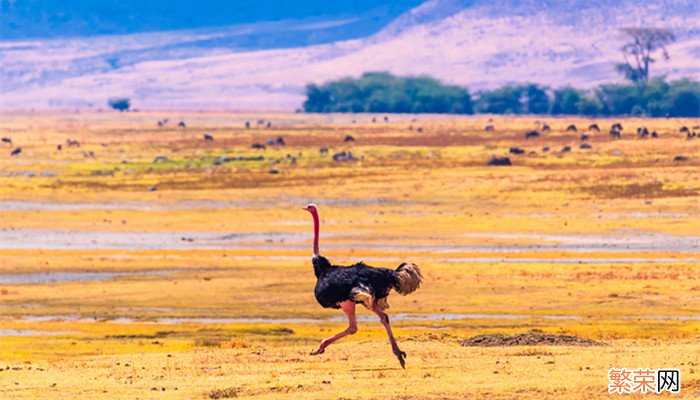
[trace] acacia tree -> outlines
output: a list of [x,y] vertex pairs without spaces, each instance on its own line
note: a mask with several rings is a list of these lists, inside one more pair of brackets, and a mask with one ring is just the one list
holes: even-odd
[[675,36],[670,30],[658,28],[623,28],[621,30],[624,35],[628,37],[630,41],[624,45],[621,49],[625,59],[625,63],[616,64],[616,69],[628,79],[634,82],[647,82],[649,79],[649,70],[650,64],[656,61],[652,56],[655,53],[660,51],[664,59],[670,59],[666,46],[675,41]]

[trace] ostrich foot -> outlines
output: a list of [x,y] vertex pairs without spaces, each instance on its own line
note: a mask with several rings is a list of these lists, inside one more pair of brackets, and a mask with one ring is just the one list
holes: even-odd
[[324,353],[325,349],[323,348],[318,348],[318,349],[310,353],[310,355],[316,355]]
[[394,351],[394,353],[398,359],[403,369],[405,369],[405,361],[406,353],[397,348]]

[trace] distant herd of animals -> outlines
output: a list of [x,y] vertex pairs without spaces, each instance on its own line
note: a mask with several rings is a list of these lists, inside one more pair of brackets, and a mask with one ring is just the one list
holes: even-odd
[[[602,132],[598,123],[593,123],[579,136],[580,142],[579,149],[586,150],[592,149],[592,145],[588,142],[593,134]],[[535,121],[536,129],[525,132],[523,139],[527,140],[539,138],[546,132],[552,131],[550,125],[541,121]],[[274,139],[269,139],[265,142],[256,142],[251,145],[251,149],[264,151],[269,147],[276,147],[285,146],[286,142],[284,136],[279,136]],[[683,126],[678,130],[687,140],[700,139],[700,126],[694,126],[690,128]],[[338,162],[348,162],[357,161],[363,159],[354,156],[351,151],[343,151],[333,154],[332,159]],[[637,139],[658,138],[659,134],[655,131],[651,131],[643,126],[636,128]],[[611,125],[608,132],[612,139],[621,139],[624,128],[620,122]],[[510,158],[494,156],[486,164],[490,166],[507,166],[512,165]],[[56,144],[56,151],[62,151],[64,147],[81,147],[80,142],[72,139],[67,139],[65,144]],[[272,128],[272,122],[264,119],[258,119],[255,123],[256,127]],[[491,118],[485,126],[484,131],[489,132],[496,132],[496,127]],[[511,147],[508,152],[513,155],[523,155],[526,151],[518,147]],[[573,123],[566,126],[565,131],[571,133],[579,132],[579,128]],[[351,135],[345,135],[342,143],[349,144],[355,143],[356,139]],[[169,119],[162,119],[157,121],[157,127],[164,128],[170,123]],[[209,133],[204,133],[201,138],[206,142],[214,142],[215,138]],[[19,156],[22,152],[22,147],[16,147],[10,152],[10,156]],[[2,143],[13,148],[13,140],[8,137],[2,137]],[[415,128],[412,123],[407,130],[423,133],[423,127]],[[95,153],[91,151],[83,151],[83,155],[87,158],[95,158]],[[186,121],[179,121],[176,126],[183,130],[187,129]],[[319,153],[326,156],[329,152],[328,147],[319,147]],[[572,150],[570,146],[564,146],[560,149],[560,153],[565,153]],[[154,163],[167,161],[165,156],[157,156]],[[254,124],[250,121],[246,121],[243,126],[247,129],[251,129]],[[234,159],[223,157],[223,161],[219,159],[217,165]],[[678,156],[673,160],[680,161],[688,160],[683,156]],[[286,155],[295,165],[297,157]],[[546,146],[542,148],[542,152],[549,152],[550,148]],[[371,122],[376,123],[378,118],[373,117]],[[389,118],[385,116],[383,122],[389,122]],[[410,122],[414,123],[418,120],[413,118]],[[271,173],[276,173],[276,170],[271,170]],[[104,148],[109,145],[103,143]],[[258,160],[263,158],[254,158]]]
[[[589,125],[586,131],[579,136],[581,143],[578,148],[584,150],[589,150],[593,148],[589,141],[593,133],[600,133],[601,130],[597,122]],[[539,138],[545,132],[551,131],[551,127],[546,122],[536,121],[535,124],[539,129],[527,131],[524,135],[525,140]],[[682,126],[679,131],[681,134],[685,134],[687,140],[691,140],[696,138],[700,139],[700,126],[693,126],[692,131],[686,126]],[[655,138],[659,138],[659,134],[655,131],[649,131],[647,127],[641,126],[636,129],[636,136],[638,139]],[[509,157],[504,157],[494,156],[488,161],[487,165],[492,166],[510,166],[512,163]],[[611,125],[609,134],[612,139],[622,139],[623,125],[618,122]],[[509,147],[509,153],[515,155],[525,154],[525,150],[517,147]],[[495,126],[490,119],[483,130],[487,132],[495,132]],[[569,124],[564,131],[569,132],[578,132],[579,130],[575,124]],[[572,150],[571,146],[566,145],[561,148],[560,153],[566,153]],[[676,156],[673,161],[687,161],[687,157],[683,156]],[[544,146],[541,152],[550,152],[550,147]]]

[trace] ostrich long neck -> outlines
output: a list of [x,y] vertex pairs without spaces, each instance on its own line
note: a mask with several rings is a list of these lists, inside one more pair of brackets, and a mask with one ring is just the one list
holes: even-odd
[[313,247],[314,255],[316,256],[320,254],[319,251],[319,233],[320,227],[319,218],[317,212],[313,211],[311,212],[314,222],[314,236]]

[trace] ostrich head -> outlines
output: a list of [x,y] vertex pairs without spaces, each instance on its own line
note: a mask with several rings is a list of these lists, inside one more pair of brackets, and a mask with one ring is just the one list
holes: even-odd
[[317,214],[318,212],[317,206],[315,204],[311,203],[304,207],[303,209],[313,214]]

